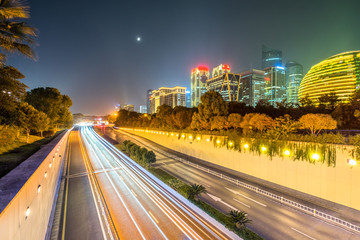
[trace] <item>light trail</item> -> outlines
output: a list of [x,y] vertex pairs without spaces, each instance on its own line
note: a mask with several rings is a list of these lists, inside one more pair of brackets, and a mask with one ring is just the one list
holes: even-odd
[[[178,216],[175,216],[175,213],[170,210],[166,208],[165,204],[164,204],[158,199],[156,197],[149,189],[146,189],[139,180],[132,175],[131,176],[131,172],[128,172],[129,175],[134,181],[155,204],[159,207],[176,226],[190,239],[191,238],[188,234],[184,229],[184,228],[188,230],[192,236],[196,239],[201,239],[201,237],[196,234],[190,227],[185,225]],[[148,214],[147,212],[139,201],[139,200],[135,198],[139,205],[142,209],[148,216],[149,218],[163,235],[166,238],[165,234],[162,232],[158,226]],[[103,160],[104,158],[111,167],[112,167],[108,159],[101,151],[96,144],[97,143],[93,140],[93,144],[90,145],[91,148],[95,147],[99,150],[98,152],[99,154],[103,155]],[[127,190],[131,191],[126,184],[125,183],[125,188],[126,186]],[[125,172],[128,169],[124,167]],[[100,159],[97,155],[98,160],[100,161]],[[103,164],[100,162],[100,163],[103,168]],[[116,175],[120,175],[117,172]],[[106,148],[104,150],[108,151]],[[110,151],[109,154],[111,154]],[[168,215],[170,214],[171,216]],[[180,224],[181,226],[178,225]]]
[[[156,188],[158,190],[164,195],[168,197],[169,198],[165,200],[169,201],[168,199],[169,199],[175,204],[188,214],[194,216],[196,221],[211,232],[216,233],[216,235],[223,239],[228,239],[228,237],[226,237],[206,221],[200,217],[199,217],[197,213],[196,213],[187,206],[177,199],[173,197],[171,193],[170,193],[165,189],[162,188],[161,185],[154,180],[142,173],[137,163],[133,162],[133,160],[128,157],[113,146],[109,143],[101,139],[94,130],[90,130],[93,131],[94,136],[105,145],[112,149],[115,154],[127,165],[143,178],[145,178],[148,183],[150,183],[152,188]],[[232,235],[232,239],[236,236]],[[131,163],[132,165],[129,164]]]
[[[154,218],[158,222],[157,218],[150,211],[151,217],[139,201],[133,189],[130,189],[119,174],[118,169],[122,169],[132,181],[132,183],[136,184],[153,203],[190,239],[202,239],[195,230],[196,228],[205,235],[205,238],[214,239],[229,239],[221,232],[220,232],[187,206],[165,189],[151,177],[143,173],[143,170],[135,163],[109,143],[105,141],[94,132],[94,130],[87,128],[82,128],[82,133],[87,146],[96,157],[97,162],[100,164],[113,188],[118,194],[118,191],[113,181],[107,173],[110,169],[116,170],[112,172],[118,177],[121,181],[134,199],[157,228],[159,226],[154,222]],[[106,162],[111,167],[106,170],[102,161]],[[203,230],[205,229],[209,231],[208,233]],[[208,236],[210,232],[213,236]],[[189,224],[184,221],[186,219],[189,223]],[[158,229],[161,234],[163,232],[159,229]],[[163,235],[165,239],[167,236]]]

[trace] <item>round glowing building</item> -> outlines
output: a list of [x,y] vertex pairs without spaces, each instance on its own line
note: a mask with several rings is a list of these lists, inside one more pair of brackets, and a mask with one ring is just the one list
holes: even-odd
[[310,70],[304,77],[301,82],[299,89],[299,99],[303,98],[307,96],[315,103],[317,103],[320,96],[324,94],[335,93],[341,101],[347,102],[356,89],[360,89],[360,51],[352,51],[338,54],[328,58],[325,60],[313,66]]

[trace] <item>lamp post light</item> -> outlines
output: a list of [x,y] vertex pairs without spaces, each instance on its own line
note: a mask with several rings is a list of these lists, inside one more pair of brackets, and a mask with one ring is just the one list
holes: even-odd
[[351,166],[351,168],[356,165],[357,165],[357,161],[353,159],[347,159],[347,163]]

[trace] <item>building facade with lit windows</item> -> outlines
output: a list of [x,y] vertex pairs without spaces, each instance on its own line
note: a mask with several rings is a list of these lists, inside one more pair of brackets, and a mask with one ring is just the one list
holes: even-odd
[[212,78],[217,77],[215,76],[221,75],[225,73],[229,73],[230,71],[230,66],[227,64],[221,64],[219,65],[214,68],[213,69],[212,74]]
[[179,86],[171,88],[163,87],[162,87],[157,90],[153,90],[152,93],[150,100],[150,112],[151,114],[156,113],[157,108],[160,106],[165,104],[170,106],[173,108],[177,106],[182,106],[186,107],[186,87],[177,87]]
[[152,91],[155,89],[148,89],[146,92],[146,108],[148,115],[150,112],[150,99],[152,95]]
[[214,91],[219,92],[224,100],[225,101],[238,101],[238,92],[240,85],[240,78],[241,78],[240,74],[229,73],[227,72],[220,75],[218,75],[206,81],[206,86],[208,91]]
[[351,96],[352,96],[356,89],[360,89],[360,50],[356,51],[344,52],[330,57],[312,67],[302,80],[299,89],[299,99],[306,97],[306,96],[316,104],[320,96],[324,94],[329,94],[333,92],[337,95],[340,101],[347,102]]
[[298,98],[298,93],[301,81],[303,77],[303,66],[300,64],[294,61],[289,61],[286,63],[285,70],[285,76],[287,88],[287,95],[286,93],[287,102],[292,104],[295,105],[299,103]]
[[265,100],[267,100],[272,106],[277,107],[276,102],[280,102],[286,99],[286,85],[285,72],[285,68],[283,67],[278,66],[276,67],[269,67],[264,69],[264,77],[265,83],[264,94]]
[[209,68],[205,66],[199,66],[191,70],[191,107],[197,107],[200,102],[200,97],[207,91],[206,86],[206,80],[209,79]]
[[258,101],[261,100],[265,99],[264,92],[265,94],[265,82],[264,78],[265,74],[265,71],[255,69],[251,69],[240,73],[241,76],[239,92],[239,101],[242,102],[246,103],[247,105],[255,107]]
[[272,49],[264,45],[262,45],[262,69],[268,68],[269,67],[273,67],[282,66],[282,51],[274,49]]
[[134,105],[132,104],[120,104],[120,110],[134,111]]

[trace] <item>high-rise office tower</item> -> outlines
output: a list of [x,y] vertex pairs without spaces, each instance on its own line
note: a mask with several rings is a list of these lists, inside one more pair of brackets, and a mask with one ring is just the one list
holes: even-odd
[[153,89],[148,89],[146,93],[146,106],[147,110],[146,108],[148,115],[150,112],[150,97],[151,99]]
[[216,76],[211,78],[206,81],[207,90],[210,91],[215,91],[220,93],[222,97],[225,101],[238,101],[238,92],[239,88],[240,74],[237,74],[225,72],[225,73]]
[[268,48],[267,46],[263,45],[262,46],[262,69],[264,69],[270,67],[282,67],[282,51],[274,49]]
[[245,71],[240,73],[241,77],[239,92],[239,101],[242,102],[246,103],[248,105],[255,107],[258,101],[264,99],[265,99],[264,93],[265,83],[264,77],[265,73],[265,72],[261,70],[251,69],[247,71]]
[[207,91],[206,86],[206,80],[209,79],[209,68],[205,66],[199,66],[196,68],[192,69],[191,76],[191,107],[197,107],[200,102],[200,97]]
[[152,93],[150,104],[150,112],[151,114],[156,113],[158,107],[165,104],[170,106],[173,108],[177,106],[186,106],[186,87],[174,87],[172,88],[162,87],[157,90],[153,90]]
[[187,90],[186,91],[186,106],[187,108],[191,108],[191,92]]
[[298,98],[298,92],[302,78],[303,78],[303,66],[300,64],[294,61],[288,61],[286,64],[285,74],[286,78],[287,94],[287,99],[288,103],[294,104],[298,104],[299,103]]
[[276,108],[276,102],[280,102],[284,100],[286,97],[286,89],[285,72],[285,68],[283,67],[277,66],[279,67],[269,67],[264,69],[265,73],[264,75],[265,85],[265,91],[264,95],[266,100],[272,105]]

